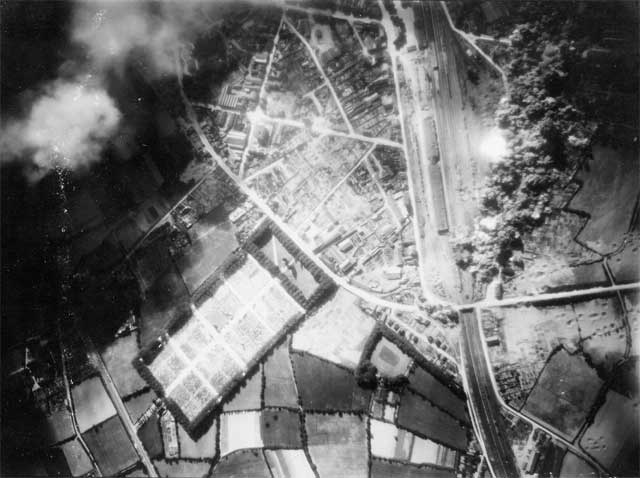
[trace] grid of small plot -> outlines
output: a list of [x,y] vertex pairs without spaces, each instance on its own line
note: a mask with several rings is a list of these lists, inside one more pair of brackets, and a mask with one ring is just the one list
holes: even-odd
[[236,271],[224,279],[214,294],[198,308],[193,310],[193,315],[185,325],[169,339],[160,353],[150,365],[149,370],[163,387],[165,394],[175,402],[190,421],[194,420],[203,409],[212,401],[221,399],[221,391],[240,374],[245,374],[249,364],[268,343],[281,333],[286,323],[294,316],[304,311],[272,276],[249,255],[245,263]]

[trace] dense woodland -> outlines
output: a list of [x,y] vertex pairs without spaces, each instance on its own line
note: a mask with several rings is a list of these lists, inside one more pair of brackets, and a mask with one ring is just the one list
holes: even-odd
[[[477,273],[479,280],[490,280],[501,267],[508,273],[513,250],[522,249],[522,236],[541,225],[554,210],[552,203],[555,194],[567,184],[577,169],[588,167],[592,143],[603,143],[616,147],[637,147],[637,139],[627,132],[637,129],[637,106],[638,102],[637,5],[587,2],[513,2],[509,18],[513,23],[503,22],[500,33],[507,34],[511,44],[506,48],[504,68],[508,81],[508,93],[496,112],[497,125],[506,132],[509,152],[506,158],[493,166],[482,195],[481,219],[490,218],[496,227],[480,229],[472,236],[458,242],[458,265]],[[619,36],[613,44],[607,45],[607,27],[614,27]],[[619,98],[624,98],[618,108],[610,106]],[[626,129],[611,127],[621,123],[628,124]]]

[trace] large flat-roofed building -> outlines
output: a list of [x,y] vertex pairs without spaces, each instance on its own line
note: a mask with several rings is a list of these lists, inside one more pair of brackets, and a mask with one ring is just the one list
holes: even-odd
[[153,350],[145,350],[138,359],[138,368],[160,395],[164,397],[175,415],[189,429],[193,429],[238,383],[266,352],[304,312],[303,307],[287,293],[279,281],[270,275],[251,255],[247,254],[241,265],[228,274],[223,272],[212,294],[197,307],[192,307],[192,314],[177,331],[163,336]]

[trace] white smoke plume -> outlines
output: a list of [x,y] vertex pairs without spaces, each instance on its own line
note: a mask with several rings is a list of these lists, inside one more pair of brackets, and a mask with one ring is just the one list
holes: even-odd
[[[159,2],[112,0],[103,1],[85,0],[76,3],[72,22],[71,41],[86,54],[80,62],[69,62],[63,68],[75,65],[77,70],[71,79],[58,79],[45,86],[39,91],[24,118],[8,120],[0,133],[0,150],[3,161],[24,161],[28,176],[35,181],[57,167],[76,169],[98,160],[108,140],[122,128],[131,130],[106,89],[106,74],[111,71],[120,71],[131,54],[142,55],[148,70],[155,76],[174,74],[174,54],[185,41],[190,41],[210,23],[209,13],[216,9],[209,1],[205,12],[201,3],[192,1],[173,1]],[[67,70],[64,76],[70,77]]]
[[41,95],[35,100],[27,117],[23,119],[9,121],[0,138],[2,157],[9,160],[17,158],[29,158],[30,166],[27,170],[27,174],[31,180],[38,180],[56,167],[75,169],[79,167],[88,165],[98,159],[103,146],[108,139],[117,129],[121,115],[112,99],[100,86],[96,87],[79,81],[72,82],[58,80],[45,87]]
[[145,54],[147,62],[155,74],[174,74],[174,53],[186,41],[190,41],[210,23],[208,11],[214,8],[214,2],[176,1],[151,2],[137,0],[123,1],[119,0],[103,1],[94,1],[88,0],[79,3],[75,11],[72,35],[73,41],[86,47],[93,66],[100,69],[119,67],[133,50]]

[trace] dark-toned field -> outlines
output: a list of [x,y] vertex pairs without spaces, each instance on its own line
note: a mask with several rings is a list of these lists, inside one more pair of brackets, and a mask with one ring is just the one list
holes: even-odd
[[580,428],[600,389],[602,382],[595,371],[586,362],[581,356],[569,354],[564,348],[553,355],[545,366],[535,386],[528,397],[523,410],[530,415],[549,424],[568,439],[572,439]]
[[291,356],[297,385],[303,407],[307,410],[333,410],[346,411],[365,410],[369,403],[370,392],[362,389],[356,383],[355,375],[350,371],[331,363],[318,358],[310,354],[293,352]]
[[415,391],[425,397],[435,405],[453,415],[457,419],[469,423],[469,418],[467,414],[464,400],[455,394],[440,382],[436,378],[421,367],[416,367],[414,371],[409,376],[410,383],[409,386]]
[[82,435],[99,466],[103,476],[114,476],[119,472],[133,465],[138,461],[138,457],[119,417],[115,416],[95,427]]
[[151,458],[158,458],[163,456],[164,452],[163,444],[159,419],[158,414],[154,414],[142,425],[138,431],[138,435],[145,449]]
[[270,448],[298,448],[302,447],[300,417],[297,412],[286,410],[282,410],[264,409],[261,415],[260,424],[260,431],[265,447]]
[[400,402],[397,419],[398,425],[434,441],[459,450],[465,450],[467,446],[467,433],[465,428],[452,417],[441,410],[432,405],[421,396],[408,389],[402,396]]

